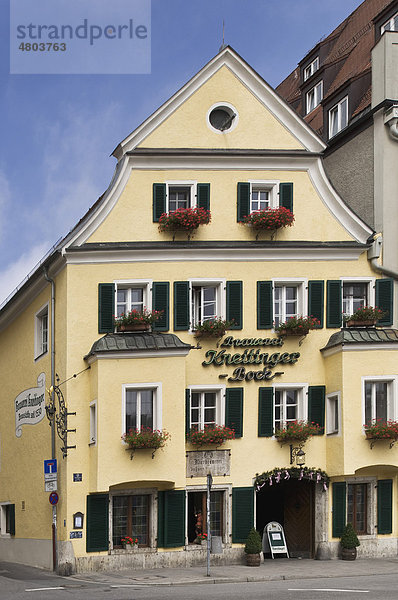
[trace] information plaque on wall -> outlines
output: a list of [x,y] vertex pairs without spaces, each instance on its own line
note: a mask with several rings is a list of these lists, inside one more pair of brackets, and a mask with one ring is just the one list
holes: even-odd
[[212,451],[191,451],[187,452],[186,473],[186,477],[204,477],[210,474],[213,476],[219,476],[230,475],[230,450],[214,450]]

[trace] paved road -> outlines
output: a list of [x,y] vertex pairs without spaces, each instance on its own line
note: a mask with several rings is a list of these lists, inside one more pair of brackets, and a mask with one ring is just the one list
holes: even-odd
[[72,596],[74,600],[138,600],[157,599],[172,600],[203,600],[203,597],[211,595],[212,600],[242,600],[242,596],[255,600],[352,600],[359,597],[375,600],[396,600],[398,596],[398,574],[390,573],[381,575],[316,578],[237,583],[221,583],[215,584],[205,580],[201,584],[165,585],[160,576],[157,585],[145,583],[127,583],[126,578],[120,577],[120,584],[116,573],[108,577],[104,574],[100,580],[80,575],[76,578],[67,578],[59,577],[51,573],[19,565],[11,565],[7,563],[0,563],[0,600],[69,600]]

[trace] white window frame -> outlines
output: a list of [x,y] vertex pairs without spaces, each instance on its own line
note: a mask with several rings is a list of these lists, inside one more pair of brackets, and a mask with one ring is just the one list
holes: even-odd
[[[309,383],[285,383],[287,384],[274,385],[273,388],[274,401],[273,416],[273,428],[275,433],[275,391],[291,390],[295,390],[298,392],[297,405],[297,413],[296,420],[308,420],[308,391]],[[286,427],[286,422],[281,418],[282,424],[282,428]]]
[[109,547],[113,552],[113,496],[122,496],[145,495],[150,496],[149,517],[149,546],[142,549],[145,551],[156,546],[155,539],[156,541],[156,529],[158,520],[157,495],[157,490],[154,488],[132,488],[134,489],[114,490],[109,490],[109,497]]
[[[212,484],[211,491],[215,491],[224,492],[224,500],[223,505],[224,529],[222,537],[222,543],[227,545],[230,541],[230,537],[232,533],[232,524],[231,520],[232,510],[232,484],[223,485],[225,484]],[[192,486],[187,486],[186,491],[186,502],[185,515],[188,516],[188,493],[202,492],[206,492],[207,487],[203,485],[194,485]],[[185,542],[186,548],[192,549],[196,549],[194,544],[189,544],[188,539],[188,520],[186,517],[185,521],[186,525],[185,534]]]
[[[397,31],[398,29],[395,28],[396,22],[397,20],[397,28],[398,26],[398,11],[381,26],[381,34],[382,34],[386,31]],[[389,25],[391,25],[390,26],[389,30],[385,28]]]
[[[318,106],[321,102],[323,98],[323,81],[321,80],[313,87],[307,92],[306,97],[306,114],[308,114]],[[310,102],[312,96],[313,98],[313,104]]]
[[319,68],[319,58],[317,55],[303,70],[303,77],[304,81],[308,80]]
[[[117,295],[118,289],[122,289],[143,288],[143,307],[147,308],[148,310],[152,310],[152,287],[153,281],[146,279],[128,279],[124,280],[116,280],[113,282],[115,287],[115,315],[117,318]],[[129,304],[130,305],[127,309],[127,311],[131,311],[131,300]]]
[[[34,359],[37,360],[48,354],[50,341],[50,334],[49,311],[49,304],[48,302],[38,310],[35,315],[35,322],[34,345]],[[42,325],[44,316],[48,317],[47,318],[47,331],[46,350],[43,349],[43,330]]]
[[11,505],[14,504],[8,501],[4,501],[6,502],[0,502],[0,538],[12,538],[11,533],[7,532],[6,531],[6,507]]
[[153,430],[162,429],[162,382],[157,382],[155,383],[140,383],[122,384],[122,435],[126,432],[126,394],[127,390],[132,390],[136,391],[145,390],[153,390]]
[[[340,391],[336,392],[330,393],[326,395],[326,435],[337,435],[341,433],[341,392]],[[337,414],[337,428],[335,422],[336,412]]]
[[90,430],[89,431],[89,445],[96,446],[97,444],[97,401],[95,400],[90,403],[89,408],[89,414],[90,418],[89,423]]
[[[348,125],[349,115],[348,111],[349,107],[348,100],[348,95],[343,98],[330,109],[328,113],[329,131],[329,138],[331,138],[338,134],[341,131]],[[337,129],[333,134],[332,129],[332,111],[337,111]],[[344,102],[346,102],[346,113],[347,121],[343,124],[341,119],[342,117],[342,112],[341,107]]]
[[[305,278],[272,278],[272,289],[273,291],[272,300],[273,322],[275,322],[275,287],[297,287],[297,316],[307,316],[308,306],[307,296],[306,292],[308,287],[308,280]],[[285,322],[286,318],[286,306],[283,307],[283,317],[280,322]]]
[[226,286],[226,280],[224,279],[214,278],[198,279],[189,279],[189,303],[191,332],[195,325],[196,325],[193,307],[193,287],[216,287],[216,316],[225,319],[226,311],[226,294],[225,290]]
[[170,188],[189,188],[190,192],[189,207],[194,209],[197,205],[197,181],[189,180],[169,180],[165,182],[166,184],[166,213],[170,213],[169,206],[169,200]]
[[[384,382],[388,384],[387,391],[387,420],[391,419],[394,420],[398,419],[398,397],[397,393],[398,379],[398,375],[382,375],[372,376],[362,376],[362,423],[365,424],[365,389],[366,383],[380,383]],[[374,396],[372,392],[372,421],[375,417],[376,413],[376,406],[374,403]]]
[[[226,385],[192,385],[187,387],[190,391],[190,399],[193,392],[201,393],[202,392],[213,392],[217,394],[216,401],[216,425],[223,426],[225,425],[225,405]],[[191,428],[191,405],[190,403],[189,422],[189,428]]]
[[[368,300],[367,304],[370,306],[375,306],[375,277],[340,277],[341,285],[341,289],[342,309],[343,311],[343,304],[344,296],[343,298],[344,288],[344,284],[360,284],[362,283],[368,286],[367,292]],[[352,312],[349,314],[353,314]]]
[[278,194],[279,190],[280,180],[249,180],[248,182],[250,186],[250,213],[254,211],[252,207],[252,192],[256,190],[263,190],[269,192],[269,208],[276,208],[279,203],[279,198]]

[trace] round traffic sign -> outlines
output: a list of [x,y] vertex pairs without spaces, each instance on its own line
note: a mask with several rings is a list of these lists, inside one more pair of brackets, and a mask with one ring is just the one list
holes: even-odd
[[49,496],[49,501],[51,505],[55,505],[58,503],[59,497],[57,493],[58,492],[52,492]]

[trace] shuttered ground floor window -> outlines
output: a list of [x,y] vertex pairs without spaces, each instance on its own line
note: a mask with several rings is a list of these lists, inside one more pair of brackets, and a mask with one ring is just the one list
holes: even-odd
[[121,538],[128,536],[138,539],[139,546],[149,546],[150,503],[151,496],[148,494],[143,495],[138,494],[130,495],[113,496],[112,529],[112,534],[113,548],[122,547]]

